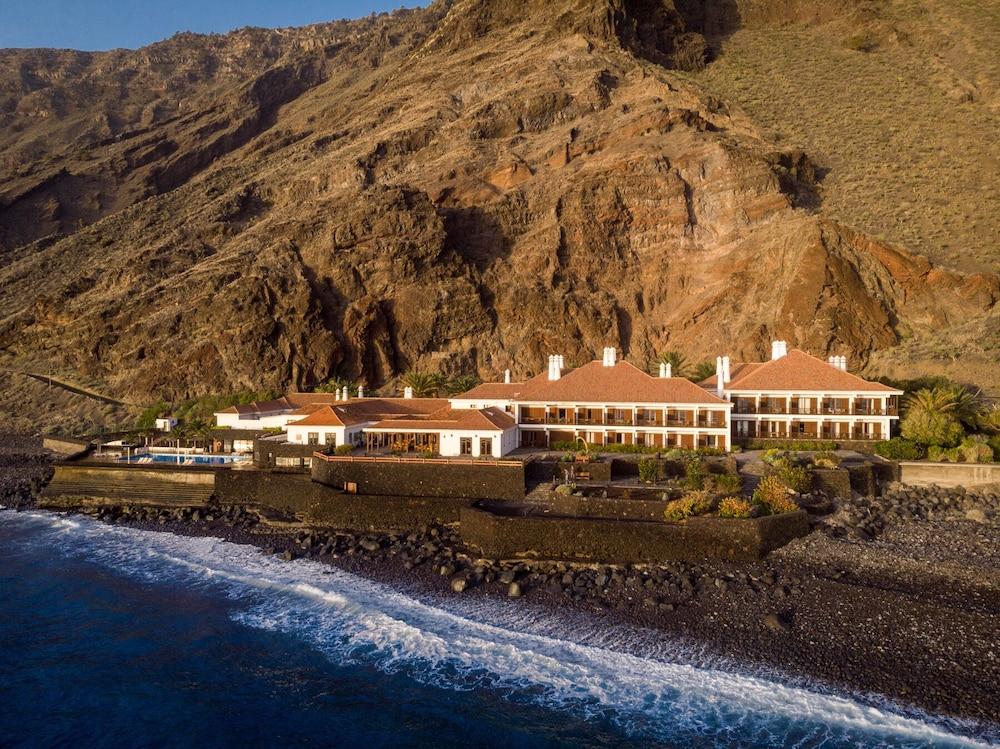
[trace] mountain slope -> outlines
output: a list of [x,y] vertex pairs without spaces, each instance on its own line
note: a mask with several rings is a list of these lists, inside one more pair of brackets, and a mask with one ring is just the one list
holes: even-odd
[[[412,366],[492,375],[509,366],[517,376],[537,371],[546,353],[559,351],[572,362],[614,343],[640,364],[665,348],[682,348],[690,357],[760,355],[774,336],[818,352],[846,352],[862,364],[877,350],[880,367],[926,365],[939,331],[962,330],[952,349],[967,352],[964,370],[995,359],[998,281],[994,274],[965,275],[945,270],[826,216],[814,161],[800,150],[781,151],[749,118],[681,73],[711,66],[713,35],[732,21],[726,7],[638,0],[464,1],[355,22],[284,31],[173,39],[167,52],[184,60],[212,58],[202,81],[192,72],[183,85],[163,79],[161,99],[119,81],[119,97],[95,106],[85,98],[49,115],[39,130],[18,107],[10,115],[17,141],[4,141],[0,318],[0,357],[19,366],[72,374],[134,400],[251,388],[308,387],[337,373],[378,386]],[[109,108],[134,114],[121,128],[108,116],[111,136],[69,143],[67,129]],[[159,68],[143,50],[117,61],[119,78],[147,81]],[[84,74],[62,68],[63,53],[34,53],[36,64],[70,90]],[[269,40],[273,54],[246,56],[246,35]],[[162,122],[137,113],[159,106],[169,113]],[[27,142],[40,150],[24,158]]]

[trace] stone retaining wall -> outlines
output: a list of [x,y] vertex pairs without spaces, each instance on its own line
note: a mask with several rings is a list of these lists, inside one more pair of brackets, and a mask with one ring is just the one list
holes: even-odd
[[850,498],[852,494],[851,476],[849,471],[843,468],[831,469],[823,469],[813,468],[812,472],[814,489],[821,491],[832,497],[843,498]]
[[676,523],[579,517],[514,516],[495,514],[479,507],[461,509],[460,534],[466,542],[479,549],[485,557],[505,559],[522,558],[557,559],[599,563],[651,563],[669,560],[693,560],[712,558],[749,561],[759,559],[793,539],[809,532],[808,516],[803,511],[755,519],[691,518],[683,523]]
[[223,504],[258,505],[293,514],[312,525],[365,531],[384,530],[405,530],[436,522],[451,523],[459,521],[459,510],[472,504],[471,498],[409,497],[363,494],[347,494],[336,488],[313,481],[307,476],[292,472],[268,471],[234,471],[219,473],[216,488],[216,500]]
[[551,481],[555,479],[562,481],[564,477],[564,471],[571,470],[577,475],[581,473],[589,474],[589,478],[578,480],[591,482],[606,483],[611,481],[612,471],[612,463],[607,461],[584,463],[553,460],[533,460],[527,464],[525,469],[527,478],[536,481]]
[[945,487],[969,487],[993,484],[1000,484],[1000,464],[941,463],[918,461],[904,461],[899,463],[900,469],[899,482],[914,486],[926,486],[935,485]]
[[543,507],[552,514],[560,516],[610,518],[634,520],[663,520],[668,501],[657,499],[631,499],[569,496],[551,492],[546,497],[537,500],[533,494],[534,503]]
[[330,460],[313,459],[312,480],[339,489],[344,489],[347,484],[356,485],[356,493],[400,497],[471,499],[523,499],[525,492],[525,471],[523,463],[508,461],[497,464],[486,462],[459,462],[439,461],[426,463],[406,460],[378,462],[341,460],[335,458]]

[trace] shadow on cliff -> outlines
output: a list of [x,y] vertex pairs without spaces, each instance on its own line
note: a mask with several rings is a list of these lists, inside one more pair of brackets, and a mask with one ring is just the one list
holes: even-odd
[[492,265],[494,261],[510,255],[512,243],[497,218],[476,205],[468,207],[453,207],[440,209],[446,234],[446,247],[481,271]]

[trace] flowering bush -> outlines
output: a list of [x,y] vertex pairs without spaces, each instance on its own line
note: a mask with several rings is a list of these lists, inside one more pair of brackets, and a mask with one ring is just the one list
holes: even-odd
[[719,509],[719,513],[720,517],[731,518],[748,518],[752,515],[754,507],[752,503],[745,499],[737,497],[727,497],[720,502]]
[[789,490],[779,477],[775,475],[770,475],[762,478],[753,494],[753,502],[760,505],[770,514],[779,514],[799,510],[798,504],[789,495]]
[[711,493],[705,490],[688,491],[683,497],[669,502],[663,514],[667,521],[678,521],[696,515],[704,514],[712,510],[713,502]]

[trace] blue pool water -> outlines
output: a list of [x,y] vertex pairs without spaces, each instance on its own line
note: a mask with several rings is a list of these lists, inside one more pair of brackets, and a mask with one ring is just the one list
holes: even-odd
[[185,454],[156,454],[143,453],[119,458],[119,462],[137,463],[145,459],[151,458],[153,463],[165,463],[181,465],[192,462],[196,465],[221,465],[239,462],[245,462],[250,460],[250,456],[231,455]]
[[710,662],[657,635],[560,621],[515,602],[421,601],[308,560],[285,563],[245,546],[105,525],[87,518],[0,511],[0,745],[7,747],[245,747],[268,746],[460,747],[659,746],[874,747],[985,746],[969,736],[974,728],[867,706],[838,695],[764,679]]

